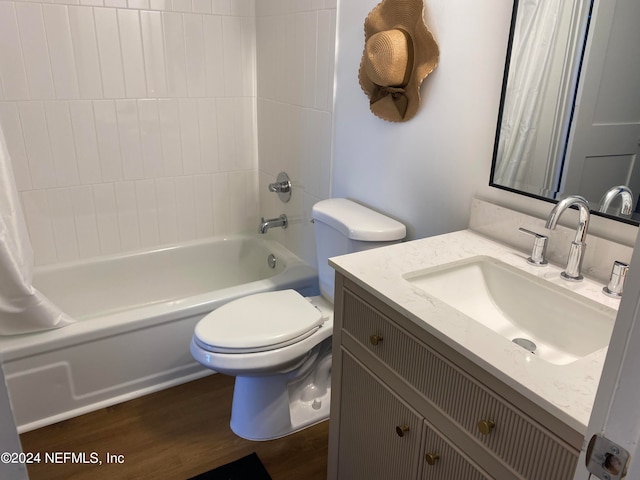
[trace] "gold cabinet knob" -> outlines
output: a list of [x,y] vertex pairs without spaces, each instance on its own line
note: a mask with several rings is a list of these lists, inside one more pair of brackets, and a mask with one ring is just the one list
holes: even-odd
[[435,465],[435,464],[440,457],[438,453],[428,453],[425,455],[425,459],[428,465],[432,466]]
[[490,420],[480,420],[477,425],[480,432],[484,435],[488,435],[492,430],[495,426],[495,422]]
[[408,425],[404,424],[402,425],[396,426],[396,432],[399,437],[403,437],[410,429]]
[[383,337],[381,335],[375,334],[370,336],[370,343],[375,346],[379,344],[379,343],[383,341]]

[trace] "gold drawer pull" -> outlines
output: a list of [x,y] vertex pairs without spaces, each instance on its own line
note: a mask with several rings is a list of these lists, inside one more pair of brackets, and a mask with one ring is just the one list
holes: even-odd
[[369,336],[370,342],[371,344],[375,346],[379,344],[379,343],[383,341],[383,337],[380,335],[376,334]]
[[399,437],[403,437],[410,429],[408,425],[404,424],[405,425],[396,426],[396,432]]
[[428,453],[425,455],[425,459],[428,465],[433,466],[440,457],[438,453]]
[[492,430],[495,426],[495,422],[490,420],[480,420],[477,425],[480,432],[484,435],[488,435]]

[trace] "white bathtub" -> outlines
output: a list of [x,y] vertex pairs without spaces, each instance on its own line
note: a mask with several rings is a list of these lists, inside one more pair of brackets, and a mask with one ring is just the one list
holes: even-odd
[[[184,244],[148,251],[39,268],[34,272],[34,285],[78,322],[61,329],[18,336],[0,337],[0,355],[19,432],[24,432],[207,375],[210,371],[199,366],[190,355],[189,344],[195,324],[205,315],[230,300],[257,292],[288,288],[293,288],[305,295],[317,294],[317,272],[279,244],[261,237],[234,236]],[[269,255],[275,255],[276,267],[271,269],[268,260]]]

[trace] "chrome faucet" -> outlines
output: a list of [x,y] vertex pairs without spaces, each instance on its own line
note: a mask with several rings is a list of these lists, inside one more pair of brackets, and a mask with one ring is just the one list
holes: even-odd
[[621,197],[620,215],[628,215],[632,213],[633,203],[633,198],[631,190],[626,185],[620,185],[610,188],[605,194],[600,201],[599,212],[606,213],[611,203],[617,196]]
[[586,246],[585,242],[590,216],[589,204],[585,198],[576,195],[568,197],[558,202],[551,211],[546,223],[546,228],[552,230],[556,228],[557,222],[566,209],[574,205],[579,209],[579,219],[575,238],[571,245],[565,270],[561,274],[562,278],[569,281],[578,281],[582,280],[581,269],[583,257]]
[[277,218],[265,220],[262,216],[261,221],[259,228],[259,233],[264,234],[271,228],[278,227],[282,227],[280,228],[286,229],[288,225],[288,219],[284,213]]

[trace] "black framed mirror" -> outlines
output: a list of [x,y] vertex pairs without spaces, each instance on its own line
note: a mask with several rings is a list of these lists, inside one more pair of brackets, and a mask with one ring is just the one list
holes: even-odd
[[635,0],[612,0],[597,2],[590,0],[515,0],[514,4],[490,181],[491,186],[552,202],[570,195],[582,195],[588,200],[593,213],[635,225],[639,225],[638,200],[640,193],[640,96],[636,93],[640,81],[640,55],[636,54],[640,41],[640,3]]

